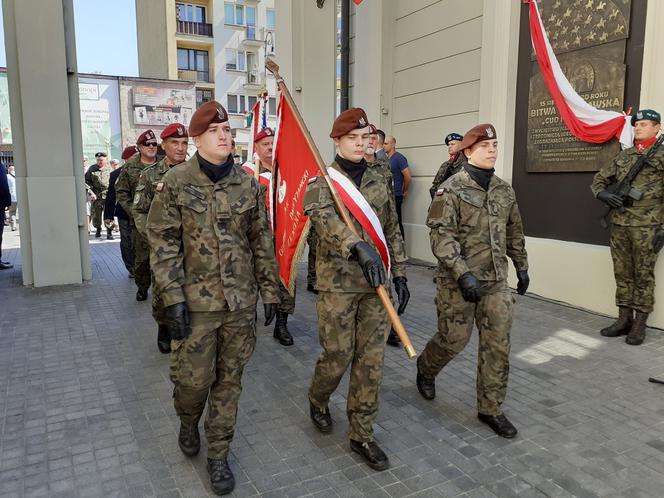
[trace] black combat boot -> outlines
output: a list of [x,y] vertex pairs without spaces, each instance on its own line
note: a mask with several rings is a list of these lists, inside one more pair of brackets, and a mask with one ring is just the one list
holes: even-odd
[[377,471],[380,471],[388,469],[390,465],[388,457],[374,441],[366,442],[360,442],[350,439],[350,446],[351,450],[361,455],[364,459],[368,466]]
[[288,346],[293,345],[293,339],[288,329],[287,324],[288,315],[286,312],[278,311],[277,313],[273,337],[278,340],[279,343],[284,346]]
[[107,240],[114,240],[114,238],[112,228],[108,228],[107,231]]
[[211,488],[216,495],[225,495],[231,493],[235,486],[235,480],[226,458],[220,459],[212,459],[208,458],[207,468],[210,478]]
[[634,320],[630,330],[626,338],[625,342],[630,345],[641,345],[644,341],[646,335],[646,331],[645,331],[647,319],[650,314],[636,311]]
[[435,377],[429,377],[424,375],[420,372],[419,359],[418,357],[417,366],[417,370],[416,383],[418,390],[423,397],[428,400],[434,399],[436,394],[435,383]]
[[318,294],[318,292],[315,288],[314,284],[309,283],[308,285],[307,283],[307,291],[316,294]]
[[328,433],[332,432],[333,422],[328,408],[324,411],[317,408],[314,404],[310,402],[310,415],[311,419],[318,430],[323,433]]
[[398,336],[393,328],[391,328],[390,332],[387,339],[387,344],[392,346],[399,347],[401,344],[400,340]]
[[96,229],[95,239],[96,238],[101,238],[101,227],[100,227]]
[[617,320],[609,326],[601,329],[600,334],[605,337],[616,337],[627,334],[632,326],[633,320],[633,312],[631,308],[623,306],[619,306],[619,314]]
[[139,288],[136,294],[136,301],[144,301],[147,299],[148,293],[148,289],[143,288]]
[[182,452],[187,456],[192,457],[198,454],[200,450],[200,437],[197,424],[191,425],[186,425],[181,422],[178,440],[178,444]]
[[166,326],[162,325],[158,325],[158,334],[157,343],[159,351],[163,354],[167,354],[171,352],[170,341],[170,335]]
[[478,413],[478,419],[489,426],[498,436],[506,438],[514,438],[517,434],[517,430],[511,422],[502,414],[494,416]]

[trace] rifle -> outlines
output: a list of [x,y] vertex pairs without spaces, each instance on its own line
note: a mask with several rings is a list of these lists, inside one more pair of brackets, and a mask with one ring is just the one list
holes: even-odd
[[607,190],[621,197],[622,205],[618,208],[609,207],[607,211],[602,217],[600,221],[602,228],[608,228],[608,217],[614,208],[621,213],[625,212],[626,208],[631,206],[634,201],[641,200],[643,193],[632,187],[632,183],[645,166],[650,163],[655,154],[664,141],[664,132],[651,147],[646,154],[640,156],[624,178],[620,181],[609,186]]

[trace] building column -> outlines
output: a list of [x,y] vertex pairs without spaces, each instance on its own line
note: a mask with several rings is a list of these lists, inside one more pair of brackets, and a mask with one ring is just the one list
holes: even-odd
[[23,280],[24,285],[44,286],[80,283],[91,278],[82,161],[82,146],[74,29],[73,0],[3,0],[4,23],[10,107],[19,208]]
[[336,13],[334,0],[326,0],[322,9],[318,8],[316,1],[285,2],[281,1],[275,2],[276,14],[276,61],[280,67],[280,73],[289,89],[325,162],[331,161],[334,156],[333,146],[329,135],[335,115],[335,94],[336,74],[335,65]]

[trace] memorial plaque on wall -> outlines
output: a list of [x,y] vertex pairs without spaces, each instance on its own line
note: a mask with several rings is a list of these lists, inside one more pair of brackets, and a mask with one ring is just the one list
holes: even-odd
[[[577,93],[591,105],[599,109],[624,111],[625,80],[626,75],[625,60],[626,41],[629,35],[631,0],[541,0],[539,4],[540,12],[549,40],[564,73]],[[620,146],[617,140],[604,144],[593,144],[582,141],[572,135],[560,117],[542,77],[538,63],[532,55],[528,109],[527,172],[540,172],[596,171],[618,153]]]

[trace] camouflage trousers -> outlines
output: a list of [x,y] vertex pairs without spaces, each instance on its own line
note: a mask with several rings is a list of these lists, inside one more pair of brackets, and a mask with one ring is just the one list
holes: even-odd
[[308,255],[307,270],[307,284],[315,287],[316,283],[316,259],[317,237],[312,225],[307,238],[307,242],[309,249]]
[[312,404],[322,410],[326,410],[330,397],[337,387],[342,377],[350,365],[351,369],[347,406],[347,414],[350,424],[350,438],[357,441],[373,441],[373,424],[378,412],[378,396],[383,374],[385,344],[389,329],[388,319],[377,295],[373,293],[344,293],[320,292],[317,301],[317,308],[319,327],[319,339],[323,350],[318,359],[309,390],[309,398]]
[[205,422],[205,431],[208,442],[208,458],[219,459],[226,457],[234,434],[239,398],[242,390],[241,381],[243,370],[253,353],[256,341],[255,324],[255,306],[235,311],[207,312],[191,312],[191,335],[183,341],[172,341],[170,376],[174,386],[174,404],[176,412],[183,424],[197,424],[202,415],[207,401],[208,407]]
[[95,229],[103,229],[103,213],[105,205],[105,198],[106,194],[104,192],[97,196],[96,200],[92,202],[90,212],[91,221]]
[[151,272],[152,294],[152,315],[156,323],[159,325],[164,323],[164,306],[163,301],[160,294],[155,291],[156,288],[154,284],[154,276]]
[[652,243],[657,227],[637,227],[613,225],[611,229],[610,246],[616,284],[616,305],[633,309],[645,313],[652,313],[654,305],[654,296],[655,280],[654,269],[657,256],[652,247]]
[[134,277],[137,287],[143,289],[149,289],[151,282],[151,277],[149,257],[149,246],[146,238],[132,225],[132,243],[134,251]]
[[280,302],[278,306],[278,311],[289,314],[293,314],[295,309],[295,299],[296,291],[295,287],[293,296],[291,296],[285,286],[279,281],[279,292]]
[[440,278],[437,281],[437,291],[436,302],[438,321],[438,331],[428,343],[418,359],[418,370],[427,377],[435,377],[445,365],[464,349],[470,338],[474,322],[479,330],[478,364],[477,373],[477,390],[478,412],[487,415],[501,415],[501,405],[505,399],[509,372],[510,332],[512,321],[512,308],[513,298],[506,282],[487,283],[485,294],[477,304],[464,301],[459,288]]

